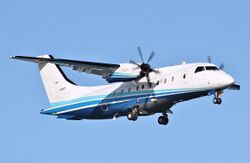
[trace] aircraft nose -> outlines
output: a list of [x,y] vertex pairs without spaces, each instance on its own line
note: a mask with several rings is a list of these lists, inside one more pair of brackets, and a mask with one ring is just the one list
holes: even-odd
[[224,84],[225,86],[229,86],[233,84],[235,82],[233,77],[227,74],[226,75],[224,79]]

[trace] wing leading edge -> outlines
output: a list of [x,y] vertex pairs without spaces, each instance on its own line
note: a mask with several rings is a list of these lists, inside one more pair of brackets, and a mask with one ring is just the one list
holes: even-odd
[[51,56],[51,58],[36,57],[22,56],[14,56],[10,58],[13,59],[14,59],[26,61],[38,63],[41,62],[45,62],[52,63],[56,64],[60,66],[70,67],[74,70],[78,71],[79,72],[83,72],[91,74],[99,75],[105,78],[107,77],[117,70],[120,66],[119,64],[102,63],[96,62],[81,61],[77,60],[73,60],[65,59],[55,58]]

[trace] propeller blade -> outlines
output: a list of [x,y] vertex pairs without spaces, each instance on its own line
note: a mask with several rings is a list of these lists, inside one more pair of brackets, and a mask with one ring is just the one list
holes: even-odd
[[133,67],[132,70],[135,71],[141,68],[138,66],[137,67]]
[[141,67],[139,66],[141,65],[136,62],[132,60],[129,60],[129,63],[136,65],[139,67]]
[[155,53],[156,52],[152,51],[149,58],[148,59],[147,63],[149,63],[152,59],[154,57]]
[[159,74],[160,72],[161,71],[157,70],[151,68],[150,71],[151,72],[155,72],[153,73]]
[[[212,63],[212,61],[211,56],[209,56],[207,57],[208,63]],[[222,62],[221,65],[218,67],[223,70],[225,66],[224,65]]]
[[138,75],[138,76],[135,81],[137,81],[137,82],[145,76]]
[[149,74],[146,75],[147,81],[147,83],[150,88],[152,85],[149,75]]
[[144,64],[144,60],[140,46],[137,47],[142,63],[143,62]]
[[223,70],[225,66],[224,65],[223,63],[218,67]]
[[208,63],[212,63],[212,61],[211,56],[209,56],[207,57]]

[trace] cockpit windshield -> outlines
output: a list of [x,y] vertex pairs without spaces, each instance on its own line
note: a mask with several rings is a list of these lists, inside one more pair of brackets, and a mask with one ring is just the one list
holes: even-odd
[[215,71],[220,70],[215,66],[206,66],[206,70],[211,71]]
[[201,72],[202,71],[206,71],[204,70],[209,71],[216,71],[220,69],[215,66],[204,66],[206,67],[202,66],[200,66],[196,68],[195,73]]
[[203,66],[199,66],[201,67],[197,67],[195,71],[195,73],[197,73],[205,70],[205,67]]

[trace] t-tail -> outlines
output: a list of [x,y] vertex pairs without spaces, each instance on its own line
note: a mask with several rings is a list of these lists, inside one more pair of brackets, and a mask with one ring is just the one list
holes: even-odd
[[80,98],[85,94],[90,91],[90,88],[81,86],[78,86],[73,82],[67,78],[67,77],[59,66],[50,62],[50,59],[53,59],[53,56],[49,55],[43,55],[41,56],[36,57],[16,56],[12,57],[12,59],[16,59],[26,61],[37,63],[39,68],[40,73],[49,101],[51,105],[53,105],[59,102]]

